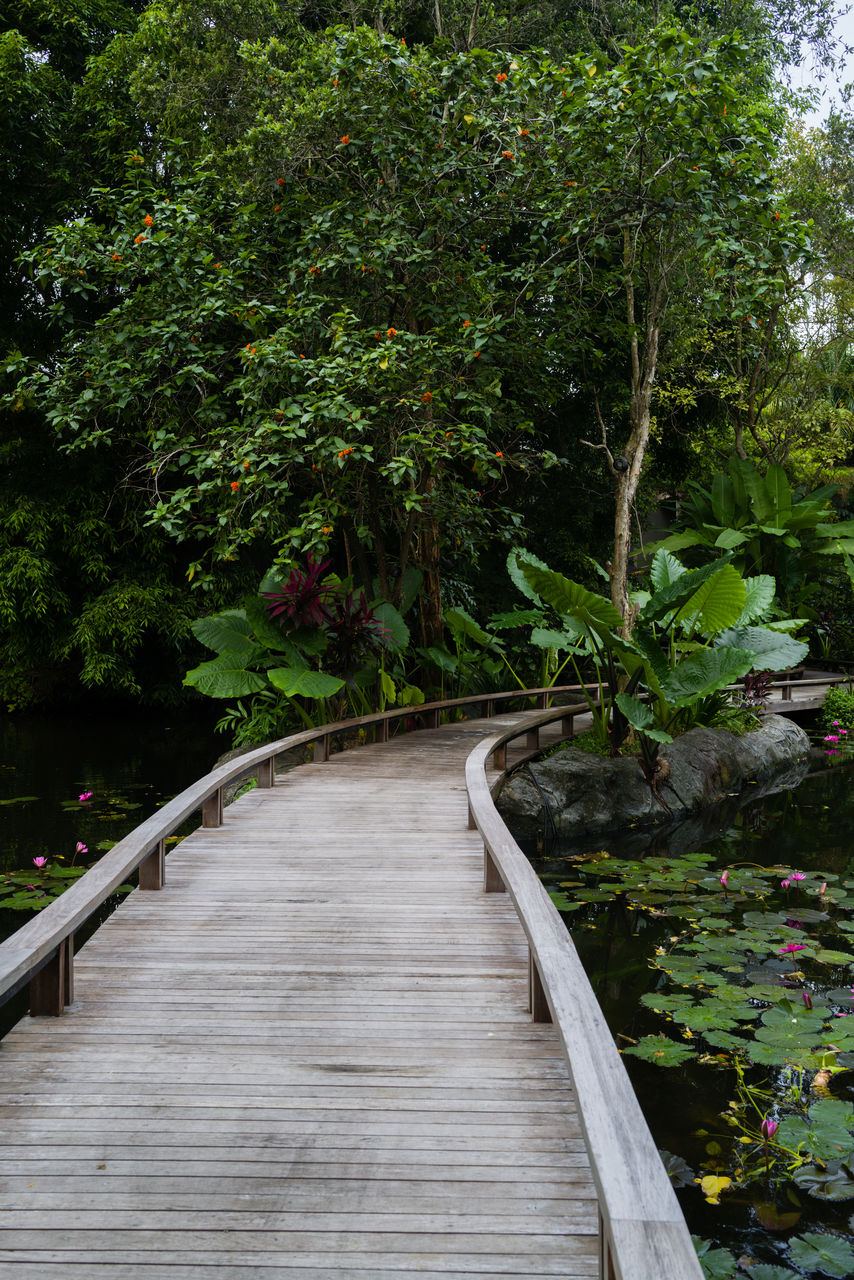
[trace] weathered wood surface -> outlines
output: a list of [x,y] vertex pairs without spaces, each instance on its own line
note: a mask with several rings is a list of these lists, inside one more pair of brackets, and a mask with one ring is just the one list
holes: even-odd
[[556,1030],[527,1014],[528,948],[509,895],[482,892],[482,838],[468,827],[464,759],[483,734],[516,719],[504,717],[426,731],[302,767],[226,808],[223,827],[197,830],[169,853],[163,890],[132,893],[75,957],[75,1003],[63,1017],[24,1019],[0,1045],[0,1276],[65,1280],[280,1274],[288,1280],[386,1276],[595,1277],[598,1273],[597,1196]]

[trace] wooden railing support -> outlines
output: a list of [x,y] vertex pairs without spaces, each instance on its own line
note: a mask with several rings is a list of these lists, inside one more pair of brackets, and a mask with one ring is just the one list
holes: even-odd
[[165,839],[161,839],[149,855],[139,865],[139,890],[158,890],[162,888],[165,882]]
[[565,737],[574,737],[574,715],[565,716],[561,721],[561,730]]
[[328,761],[330,756],[331,735],[327,734],[314,741],[313,752],[313,758],[315,763]]
[[599,1280],[617,1280],[613,1257],[600,1206],[598,1215],[599,1225]]
[[492,718],[494,715],[494,701],[491,699],[485,699],[485,718]]
[[375,741],[379,743],[385,743],[389,741],[389,722],[386,718],[377,723],[375,730]]
[[267,789],[273,787],[275,783],[274,763],[274,759],[272,756],[265,761],[260,762],[256,769],[257,784],[259,788]]
[[30,1016],[60,1016],[65,1006],[73,1002],[73,933],[61,942],[48,961],[29,981],[29,1008]]
[[540,736],[539,727],[537,727],[527,733],[525,740],[526,748],[535,750],[539,748],[539,742]]
[[529,950],[529,1011],[534,1022],[552,1022],[552,1017],[539,972],[533,953]]
[[544,692],[537,695],[537,707],[540,709],[547,709],[549,696],[547,693]]
[[506,887],[499,873],[495,863],[486,847],[484,847],[484,872],[483,885],[485,893],[502,892],[506,892]]
[[221,826],[223,822],[223,789],[221,786],[202,803],[202,828],[213,828]]
[[492,760],[493,766],[498,770],[504,770],[506,767],[506,744],[502,744],[494,750]]

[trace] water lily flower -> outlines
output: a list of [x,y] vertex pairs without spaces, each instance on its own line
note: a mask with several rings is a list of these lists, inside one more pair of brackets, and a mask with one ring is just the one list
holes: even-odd
[[790,879],[784,879],[779,883],[781,883],[781,887],[787,890],[790,886]]
[[805,989],[802,994],[802,998],[806,1009],[811,1010],[813,1007],[813,1001],[810,992]]
[[76,845],[76,854],[88,853],[88,847],[82,842],[78,841]]
[[78,797],[78,801],[82,803],[87,801],[93,797],[93,791],[83,791]]
[[720,882],[724,889],[726,890],[729,872],[727,868],[722,874],[720,878]]
[[33,863],[37,868],[41,868],[45,866],[47,862],[47,858],[43,856],[38,856],[33,858]]
[[805,944],[791,942],[778,949],[778,954],[793,953],[805,949]]
[[827,888],[827,882],[822,882],[819,891],[820,896],[824,896],[826,892]]
[[789,877],[790,881],[797,882],[803,881],[807,878],[805,873],[799,872],[792,872]]
[[766,1141],[772,1140],[779,1126],[777,1121],[769,1117],[765,1117],[761,1124],[760,1130],[763,1137]]

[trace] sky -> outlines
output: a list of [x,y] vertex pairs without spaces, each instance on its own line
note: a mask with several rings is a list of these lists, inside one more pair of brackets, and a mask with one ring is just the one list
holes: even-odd
[[[840,105],[838,91],[844,84],[854,82],[854,54],[850,54],[837,80],[833,82],[826,81],[821,85],[822,101],[817,109],[807,114],[806,119],[808,124],[818,124],[826,118],[832,105]],[[842,44],[854,46],[854,5],[852,9],[837,20],[836,29],[837,40]],[[804,66],[792,69],[792,81],[794,85],[807,87],[815,82],[814,68],[808,61]]]

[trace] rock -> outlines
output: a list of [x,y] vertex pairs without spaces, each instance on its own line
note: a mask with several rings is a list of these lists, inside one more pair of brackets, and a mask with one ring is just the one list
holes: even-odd
[[606,832],[628,827],[638,829],[676,821],[701,812],[750,787],[751,797],[798,784],[808,770],[810,743],[805,731],[784,716],[768,715],[757,730],[740,737],[722,729],[694,728],[660,750],[659,799],[653,794],[635,757],[608,759],[570,747],[529,766],[537,785],[524,770],[511,775],[500,794],[498,808],[510,828],[519,836],[531,836],[544,827],[544,796],[559,836],[572,836]]

